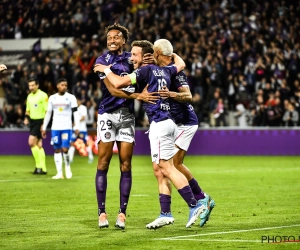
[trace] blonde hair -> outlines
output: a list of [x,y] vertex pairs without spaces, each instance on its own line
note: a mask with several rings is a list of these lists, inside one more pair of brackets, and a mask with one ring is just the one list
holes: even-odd
[[160,39],[154,42],[154,49],[159,49],[162,53],[163,55],[168,56],[172,56],[173,51],[173,47],[169,40],[165,39]]

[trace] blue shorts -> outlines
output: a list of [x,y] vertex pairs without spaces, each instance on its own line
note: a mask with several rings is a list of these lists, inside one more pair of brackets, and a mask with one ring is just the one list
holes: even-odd
[[71,138],[72,134],[72,130],[51,130],[51,144],[53,145],[54,149],[69,148],[70,146]]
[[86,144],[87,143],[88,135],[87,131],[80,131],[78,136],[77,137],[75,133],[72,134],[71,142],[75,142],[78,138],[84,140],[82,141]]

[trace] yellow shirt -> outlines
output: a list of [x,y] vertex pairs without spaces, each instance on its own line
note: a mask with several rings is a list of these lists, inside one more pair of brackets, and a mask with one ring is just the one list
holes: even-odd
[[26,112],[30,112],[29,113],[30,118],[35,120],[38,119],[43,119],[45,115],[47,109],[48,103],[48,95],[44,92],[39,89],[38,89],[36,93],[30,93],[27,98],[26,105]]

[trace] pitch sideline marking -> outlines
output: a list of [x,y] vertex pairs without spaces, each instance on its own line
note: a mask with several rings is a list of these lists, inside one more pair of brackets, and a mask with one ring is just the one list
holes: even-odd
[[[46,181],[44,180],[61,181],[59,180],[53,180],[50,176],[52,175],[43,175],[43,177],[39,176],[36,177],[38,178],[30,178],[16,179],[12,178],[8,179],[0,179],[0,183],[15,182],[20,182],[37,181]],[[94,179],[94,176],[73,176],[72,179]],[[139,174],[137,175],[132,175],[135,176],[147,176],[151,174]],[[115,177],[119,175],[117,175],[110,175],[110,177]]]
[[263,228],[256,228],[243,230],[239,230],[216,232],[202,234],[190,235],[179,236],[163,238],[156,238],[156,240],[175,240],[185,238],[195,237],[200,236],[217,235],[228,234],[235,233],[239,233],[255,231],[260,231],[274,229],[288,228],[295,227],[299,227],[300,225],[300,224],[294,224],[296,225],[284,226],[271,227]]
[[261,243],[261,240],[229,240],[213,239],[172,239],[175,241],[190,241],[207,242],[236,242],[253,243]]

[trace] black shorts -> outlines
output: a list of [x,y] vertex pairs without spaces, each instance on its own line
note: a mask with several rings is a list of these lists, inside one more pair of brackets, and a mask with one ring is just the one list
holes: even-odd
[[40,139],[42,138],[41,133],[41,127],[43,123],[43,119],[35,119],[37,120],[30,119],[30,135],[36,136],[39,140]]

